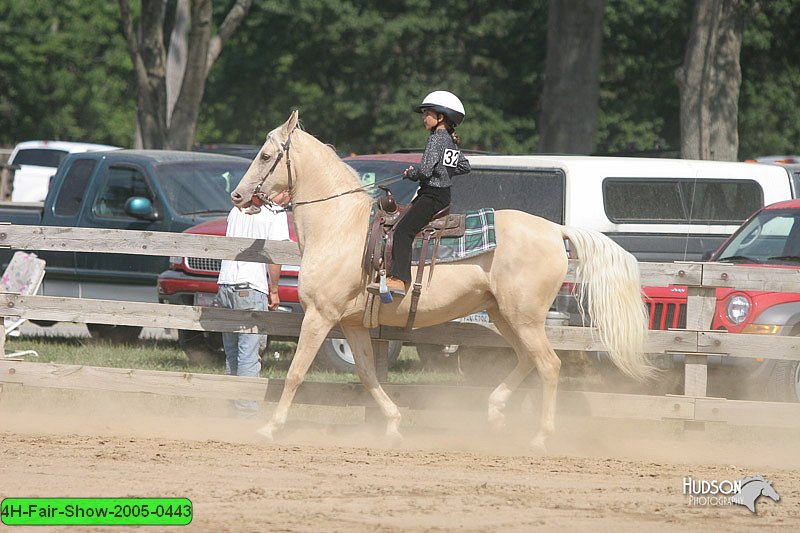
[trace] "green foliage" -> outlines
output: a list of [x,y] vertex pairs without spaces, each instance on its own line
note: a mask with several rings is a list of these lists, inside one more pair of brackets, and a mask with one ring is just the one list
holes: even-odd
[[0,4],[0,116],[3,126],[0,130],[0,144],[9,145],[28,139],[54,139],[110,143],[126,146],[132,143],[135,97],[131,89],[131,68],[119,28],[116,4],[111,2],[84,2],[80,0],[54,1],[3,0]]
[[[444,88],[459,94],[467,109],[467,119],[460,129],[464,147],[509,153],[535,153],[546,50],[548,1],[362,0],[255,0],[247,19],[228,42],[210,72],[197,131],[198,142],[262,143],[265,135],[298,107],[307,129],[342,152],[362,153],[423,146],[427,136],[412,108],[428,91]],[[29,138],[56,138],[130,145],[133,137],[136,99],[132,70],[119,24],[116,2],[0,0],[0,144],[9,145]],[[679,145],[679,97],[673,74],[682,63],[694,5],[689,0],[607,0],[606,5],[597,139],[598,151],[648,150],[656,146],[674,149]],[[800,65],[799,31],[800,4],[796,0],[748,1],[747,6],[763,5],[747,23],[741,57],[743,79],[740,101],[740,156],[800,152]],[[219,25],[232,2],[214,2],[214,22]]]

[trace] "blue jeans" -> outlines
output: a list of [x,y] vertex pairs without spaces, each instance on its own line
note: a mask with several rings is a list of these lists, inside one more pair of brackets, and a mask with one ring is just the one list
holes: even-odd
[[[260,343],[262,336],[257,334],[223,332],[223,344],[226,355],[226,373],[229,375],[259,377],[261,366],[259,354]],[[231,285],[219,285],[217,297],[219,304],[223,307],[232,309],[266,311],[268,307],[268,299],[266,294],[254,289],[238,289]],[[259,409],[258,402],[251,400],[235,400],[234,405],[238,413],[245,415],[254,415]]]

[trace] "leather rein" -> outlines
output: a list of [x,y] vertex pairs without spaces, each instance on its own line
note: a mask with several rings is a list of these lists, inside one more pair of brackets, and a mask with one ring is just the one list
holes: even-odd
[[[276,169],[281,160],[285,154],[290,197],[293,185],[291,159],[289,153],[291,146],[292,135],[296,128],[289,133],[286,143],[281,144],[279,143],[281,150],[278,154],[271,168],[264,176],[254,190],[252,196],[257,198],[266,204],[274,205],[274,203],[266,194],[261,191],[261,187],[269,177]],[[365,192],[369,189],[377,187],[376,183],[362,186],[339,193],[318,199],[313,200],[292,202],[294,206],[316,203],[325,201],[361,191]],[[403,178],[403,174],[391,177],[386,180],[381,181],[381,186],[398,181]]]

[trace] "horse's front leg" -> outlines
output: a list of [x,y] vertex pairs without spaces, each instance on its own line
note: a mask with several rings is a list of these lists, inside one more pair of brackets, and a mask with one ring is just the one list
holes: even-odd
[[271,419],[267,424],[257,431],[258,434],[272,441],[276,432],[283,428],[287,418],[289,409],[295,395],[327,334],[333,325],[330,321],[324,318],[315,310],[310,309],[305,313],[297,345],[297,349],[292,359],[285,381],[283,390],[280,399]]
[[341,326],[352,350],[358,374],[362,383],[376,401],[387,422],[385,434],[391,444],[397,444],[403,439],[399,431],[399,426],[401,419],[401,415],[397,406],[388,396],[377,379],[371,339],[368,330],[362,326],[343,326]]

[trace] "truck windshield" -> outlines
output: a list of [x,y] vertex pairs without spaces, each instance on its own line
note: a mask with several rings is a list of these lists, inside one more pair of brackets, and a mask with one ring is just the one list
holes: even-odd
[[236,161],[225,161],[221,162],[204,160],[165,163],[157,166],[157,176],[164,195],[176,213],[186,215],[208,213],[227,213],[232,207],[230,193],[238,184],[249,166],[250,162],[243,159],[240,163]]
[[737,263],[782,264],[796,266],[800,261],[800,210],[768,210],[760,213],[734,234],[733,239],[717,254],[717,261]]

